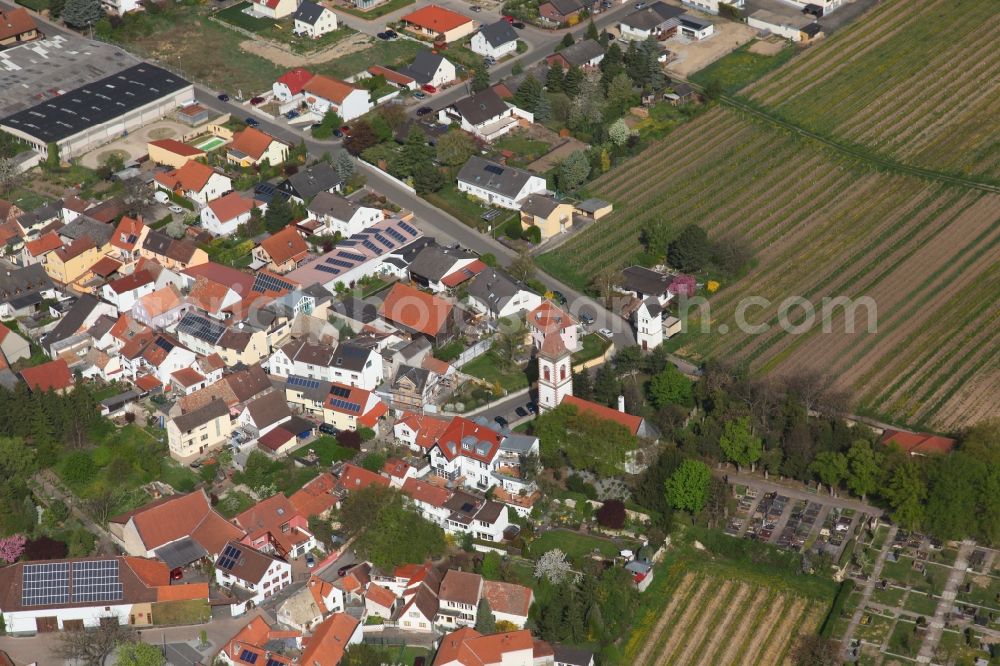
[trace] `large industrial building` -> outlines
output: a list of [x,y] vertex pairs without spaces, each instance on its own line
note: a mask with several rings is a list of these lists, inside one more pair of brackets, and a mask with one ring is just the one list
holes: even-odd
[[46,154],[48,143],[57,143],[61,159],[75,157],[168,115],[181,105],[194,99],[193,84],[155,65],[140,63],[8,116],[0,122],[0,128],[28,143],[42,154]]

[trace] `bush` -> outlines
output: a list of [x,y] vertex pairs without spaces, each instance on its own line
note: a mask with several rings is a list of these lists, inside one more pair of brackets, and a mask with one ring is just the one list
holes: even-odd
[[362,461],[362,466],[369,471],[380,473],[385,464],[387,458],[383,453],[373,452],[367,455]]
[[343,430],[336,435],[337,440],[342,446],[359,451],[362,440],[360,434],[355,431]]
[[566,482],[566,488],[571,492],[579,493],[583,495],[588,499],[597,500],[597,491],[594,485],[585,481],[578,475],[572,474],[567,477]]
[[616,499],[606,500],[597,511],[595,515],[599,524],[610,529],[620,529],[624,526],[626,519],[626,508],[622,501]]
[[362,442],[366,442],[370,441],[375,438],[376,434],[375,430],[367,427],[361,426],[357,431],[360,438]]
[[522,233],[523,238],[533,244],[537,245],[541,243],[541,231],[539,227],[535,226],[531,226]]

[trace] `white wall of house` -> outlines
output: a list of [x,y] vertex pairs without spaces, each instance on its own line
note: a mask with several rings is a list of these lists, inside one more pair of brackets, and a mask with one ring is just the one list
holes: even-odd
[[221,569],[215,569],[215,578],[217,583],[222,586],[236,585],[254,594],[252,600],[256,606],[266,600],[291,583],[291,563],[279,560],[274,560],[259,581],[246,581]]
[[531,194],[543,192],[547,189],[545,180],[537,176],[531,176],[519,193],[512,198],[483,188],[477,185],[458,180],[457,186],[459,191],[468,193],[477,198],[498,206],[515,210],[519,210],[523,200]]
[[66,621],[82,620],[86,628],[99,626],[102,617],[114,616],[118,618],[120,624],[128,625],[133,604],[117,604],[119,605],[68,608],[24,610],[3,613],[7,633],[34,633],[37,629],[36,618],[51,617],[58,617],[58,625],[61,630]]
[[446,59],[442,59],[441,63],[429,82],[429,84],[439,88],[456,80],[457,76],[455,65]]
[[184,460],[221,447],[228,439],[232,431],[232,424],[227,414],[219,417],[188,432],[181,432],[171,418],[166,421],[166,426],[169,450],[172,457],[178,460]]
[[469,296],[468,302],[474,309],[490,318],[500,318],[516,316],[525,312],[532,310],[540,305],[542,300],[541,296],[533,292],[526,290],[520,290],[517,294],[512,297],[498,312],[495,317],[487,304]]
[[641,349],[646,350],[651,350],[661,345],[663,341],[663,323],[659,315],[651,315],[647,308],[643,303],[635,313],[636,321],[636,331],[637,341]]
[[471,50],[475,53],[485,56],[490,56],[498,60],[503,57],[512,53],[516,52],[517,45],[517,41],[513,40],[495,47],[487,41],[481,32],[477,32],[473,37],[471,41]]
[[344,220],[328,215],[313,216],[314,218],[323,223],[324,227],[321,233],[331,235],[338,232],[345,237],[351,236],[383,220],[384,215],[381,209],[360,206],[349,220]]
[[373,108],[368,90],[354,89],[340,104],[311,94],[315,101],[309,105],[310,110],[319,115],[323,115],[332,108],[345,122],[350,121],[363,115]]
[[[250,220],[252,211],[245,212],[227,220],[221,220],[211,207],[207,206],[201,210],[200,217],[202,226],[208,231],[214,235],[219,236],[229,236],[235,234],[239,226],[245,224]],[[262,213],[267,207],[261,207]]]
[[120,293],[115,291],[106,283],[102,288],[102,298],[110,303],[123,312],[130,311],[139,299],[155,290],[155,283],[151,281],[134,289],[126,291]]
[[338,26],[336,14],[328,9],[324,8],[324,10],[314,25],[299,20],[295,20],[294,25],[294,32],[314,38],[318,38],[326,34],[337,30]]

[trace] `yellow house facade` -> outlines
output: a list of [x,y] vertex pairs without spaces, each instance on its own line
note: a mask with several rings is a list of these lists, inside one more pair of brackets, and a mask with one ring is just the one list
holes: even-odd
[[112,248],[108,243],[98,248],[89,237],[84,236],[71,244],[48,254],[44,263],[44,267],[51,279],[61,284],[71,284],[86,274],[97,261],[110,252]]
[[560,202],[546,196],[535,194],[526,198],[521,207],[521,223],[522,229],[526,230],[534,226],[540,228],[541,238],[544,241],[569,229],[573,223],[574,206],[566,202]]

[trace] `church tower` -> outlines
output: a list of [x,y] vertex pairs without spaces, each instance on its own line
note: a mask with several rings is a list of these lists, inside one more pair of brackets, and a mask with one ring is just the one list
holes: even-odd
[[566,347],[559,332],[551,332],[545,336],[537,354],[538,366],[538,403],[540,412],[546,412],[557,407],[567,395],[572,395],[572,370],[571,353]]

